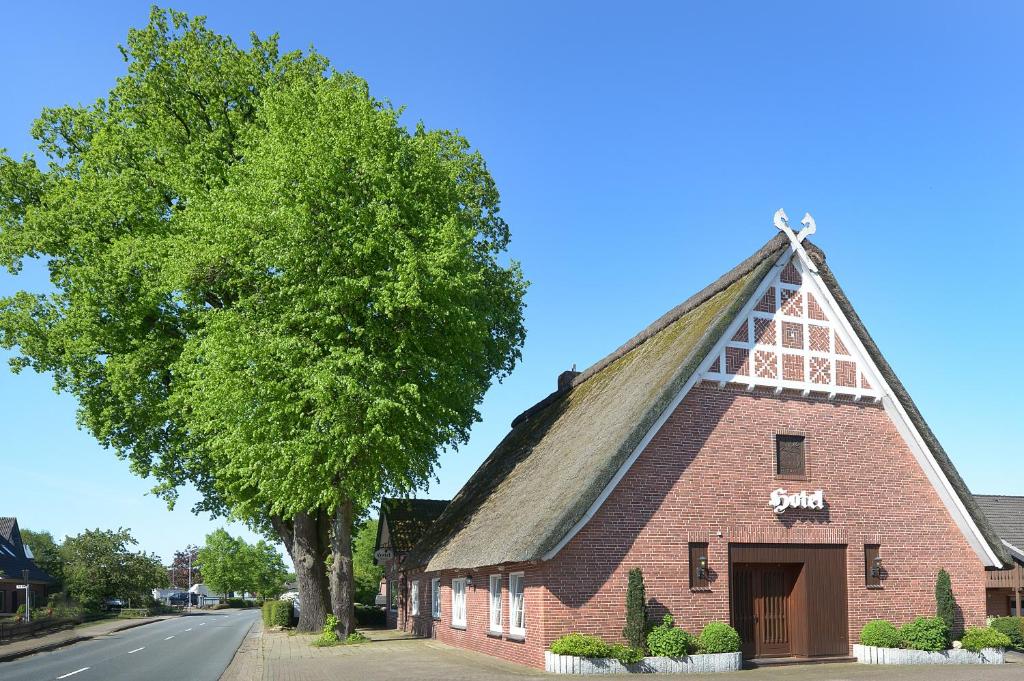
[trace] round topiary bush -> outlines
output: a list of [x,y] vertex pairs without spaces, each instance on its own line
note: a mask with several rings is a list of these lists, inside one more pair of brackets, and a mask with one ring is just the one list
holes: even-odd
[[919,617],[901,626],[899,632],[904,647],[909,649],[927,651],[941,651],[946,649],[947,644],[948,630],[943,619],[939,617]]
[[865,624],[860,633],[860,642],[864,645],[888,648],[900,648],[902,640],[900,632],[891,622],[884,620],[873,620]]
[[723,622],[710,622],[703,629],[698,638],[698,649],[700,653],[709,654],[739,652],[741,645],[741,640],[737,631],[729,625]]
[[673,619],[671,615],[665,614],[662,624],[653,627],[647,637],[647,646],[651,655],[678,658],[685,657],[696,650],[696,639],[680,628],[673,626]]
[[961,639],[964,648],[971,651],[978,652],[985,648],[1005,648],[1011,646],[1011,641],[1009,637],[1001,632],[991,627],[971,627],[966,630]]

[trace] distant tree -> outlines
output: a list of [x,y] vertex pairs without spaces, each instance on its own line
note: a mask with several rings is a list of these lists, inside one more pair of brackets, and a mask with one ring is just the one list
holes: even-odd
[[35,564],[56,580],[53,591],[61,590],[63,588],[64,572],[63,560],[60,554],[60,545],[49,531],[37,531],[22,529],[21,533],[23,542],[32,552]]
[[378,519],[370,519],[363,524],[355,535],[353,553],[353,568],[355,584],[355,602],[373,605],[376,595],[379,591],[380,580],[383,574],[383,568],[374,563],[374,553],[378,524]]
[[287,573],[282,556],[273,546],[262,540],[252,546],[239,537],[234,537],[222,528],[208,535],[205,544],[198,552],[198,559],[204,572],[206,586],[216,593],[249,592],[265,597],[273,597],[281,593]]
[[630,647],[636,649],[643,649],[645,637],[647,625],[647,613],[645,589],[641,568],[632,568],[629,573],[626,598],[626,622],[623,631],[623,635]]
[[98,609],[105,599],[114,597],[132,600],[137,603],[149,602],[152,589],[166,587],[169,581],[161,560],[155,555],[130,550],[137,543],[128,530],[122,528],[116,531],[104,530],[88,530],[74,537],[67,537],[61,546],[60,553],[63,560],[65,585],[71,595],[87,609]]
[[[169,570],[172,586],[179,588],[188,588],[190,584],[203,583],[203,575],[197,559],[199,547],[194,545],[188,545],[182,550],[176,551]],[[190,581],[189,574],[190,564],[192,573]]]

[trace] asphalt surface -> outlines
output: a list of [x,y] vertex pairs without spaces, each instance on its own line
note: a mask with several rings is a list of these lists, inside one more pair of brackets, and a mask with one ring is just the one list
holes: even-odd
[[260,614],[258,609],[195,613],[110,634],[55,650],[0,664],[0,681],[40,681],[62,679],[73,681],[218,681],[249,629]]

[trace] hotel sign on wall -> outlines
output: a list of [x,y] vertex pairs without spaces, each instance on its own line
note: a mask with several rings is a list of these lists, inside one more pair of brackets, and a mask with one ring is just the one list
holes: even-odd
[[807,509],[820,510],[824,509],[823,490],[817,490],[813,492],[802,491],[789,494],[785,488],[778,488],[771,493],[769,503],[776,514],[782,514],[789,508],[803,508]]

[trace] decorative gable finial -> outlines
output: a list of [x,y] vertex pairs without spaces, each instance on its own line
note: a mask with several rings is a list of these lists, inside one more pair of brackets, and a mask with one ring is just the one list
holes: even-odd
[[781,208],[776,211],[773,220],[775,227],[786,234],[790,241],[792,250],[796,253],[807,268],[812,272],[817,273],[817,267],[811,260],[802,246],[802,241],[808,236],[816,232],[816,223],[808,211],[801,221],[803,228],[799,233],[794,233],[788,222],[788,218],[784,210]]

